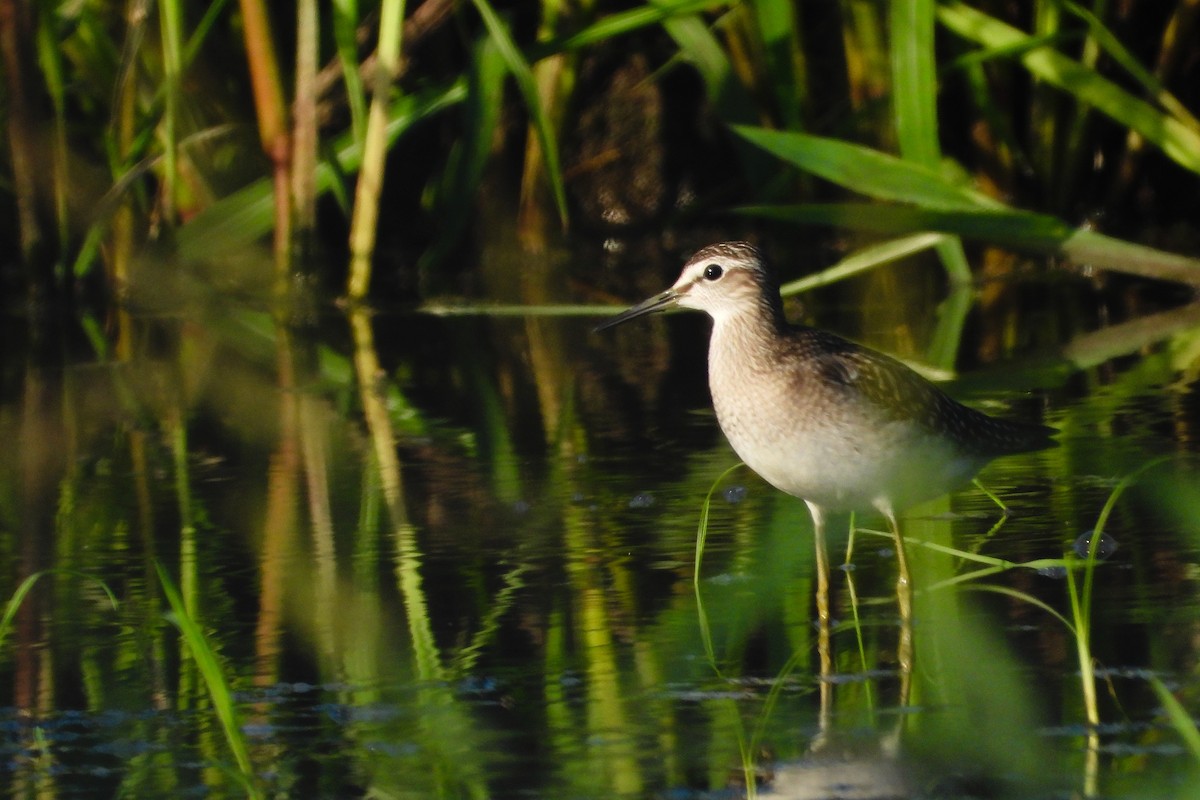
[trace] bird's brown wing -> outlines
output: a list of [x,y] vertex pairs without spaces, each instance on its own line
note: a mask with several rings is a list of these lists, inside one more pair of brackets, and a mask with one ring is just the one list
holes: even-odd
[[965,449],[991,455],[1029,451],[1055,445],[1050,436],[1056,431],[1045,426],[994,418],[959,403],[905,365],[895,359],[825,332],[809,329],[799,333],[793,341],[809,350],[818,378],[829,384],[842,386],[856,398],[871,403],[886,420],[912,420],[932,434],[948,437]]

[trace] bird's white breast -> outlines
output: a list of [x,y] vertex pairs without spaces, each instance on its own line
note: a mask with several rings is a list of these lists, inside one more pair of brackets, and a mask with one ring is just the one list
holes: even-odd
[[714,328],[709,357],[710,390],[720,426],[738,456],[759,475],[778,489],[833,511],[901,508],[942,494],[969,480],[982,463],[957,451],[951,444],[929,434],[912,421],[893,419],[846,387],[822,381],[816,373],[775,363],[768,353],[755,349],[768,346],[750,330],[719,322]]

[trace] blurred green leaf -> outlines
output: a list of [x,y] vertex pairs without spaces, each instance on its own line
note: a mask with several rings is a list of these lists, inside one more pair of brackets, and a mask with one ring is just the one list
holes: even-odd
[[692,14],[709,9],[731,5],[731,0],[666,0],[660,2],[651,3],[608,15],[583,29],[564,38],[549,42],[544,49],[538,51],[539,56],[567,50],[572,50],[595,44],[657,24],[675,16]]
[[[1036,77],[1067,92],[1118,122],[1134,130],[1180,165],[1200,174],[1200,134],[1172,116],[1133,96],[1093,70],[1048,47],[1040,47],[1023,51],[1017,58]],[[979,11],[957,2],[948,2],[939,6],[938,15],[943,25],[958,35],[989,48],[1017,47],[1030,38],[1027,34]]]
[[[662,25],[679,47],[682,55],[700,73],[709,99],[721,120],[734,126],[757,122],[760,115],[748,90],[737,77],[723,47],[701,17],[693,15],[665,19]],[[739,154],[747,180],[751,185],[763,187],[778,173],[773,164],[752,148],[742,148]]]
[[250,759],[247,741],[233,697],[233,693],[218,657],[195,620],[188,614],[178,590],[163,566],[156,562],[155,567],[165,596],[172,610],[171,620],[179,630],[188,651],[199,668],[207,686],[208,694],[244,780],[244,786],[252,798],[262,796],[253,783],[255,772]]
[[874,149],[840,140],[795,132],[783,132],[760,128],[733,126],[738,134],[784,161],[852,191],[879,199],[913,203],[931,208],[980,210],[1003,207],[1000,203],[970,188],[951,181],[939,170],[905,160]]
[[[900,154],[904,159],[936,170],[941,160],[941,150],[938,138],[936,56],[934,48],[934,33],[935,25],[933,0],[895,0],[890,5],[890,48],[893,86],[892,90],[894,117]],[[949,239],[937,244],[937,252],[951,280],[965,284],[970,278],[970,269],[960,241]]]
[[932,0],[895,0],[890,4],[891,38],[891,56],[894,116],[900,153],[907,160],[935,168],[942,157],[938,141],[936,99],[937,95],[936,66],[933,41],[934,21]]
[[764,51],[767,73],[766,78],[775,97],[775,108],[784,129],[801,130],[805,103],[804,61],[805,57],[801,44],[800,18],[801,8],[798,4],[778,2],[774,0],[754,0],[751,5]]
[[827,225],[892,234],[900,234],[921,231],[939,231],[983,240],[1052,251],[1077,231],[1073,227],[1051,216],[1007,209],[953,209],[862,203],[763,206],[749,206],[736,209],[737,213],[783,221]]
[[1149,675],[1149,681],[1157,696],[1169,721],[1183,740],[1189,751],[1194,759],[1200,760],[1200,731],[1188,711],[1184,708],[1160,679],[1153,675]]
[[1075,228],[1056,217],[1002,207],[990,209],[947,209],[878,204],[845,204],[750,206],[735,209],[736,213],[795,223],[832,225],[889,234],[902,234],[920,231],[939,231],[1022,250],[1066,256],[1078,264],[1109,269],[1140,276],[1189,284],[1200,284],[1200,260],[1117,239],[1092,231]]
[[[273,190],[271,178],[265,177],[213,204],[180,229],[177,238],[179,253],[185,259],[209,259],[238,250],[271,231],[274,221]],[[466,80],[461,78],[448,86],[417,95],[405,95],[392,104],[387,131],[387,139],[390,144],[416,123],[464,100],[466,96]],[[338,170],[323,162],[317,166],[316,190],[319,195],[329,190],[340,174],[357,170],[362,158],[362,146],[348,133],[340,137],[335,147],[340,164]]]
[[1088,26],[1089,35],[1093,37],[1106,54],[1116,62],[1153,97],[1164,109],[1194,130],[1200,130],[1200,123],[1158,79],[1151,71],[1147,69],[1091,11],[1070,0],[1058,0],[1067,11],[1083,20]]
[[530,66],[511,37],[507,27],[501,20],[487,0],[472,0],[499,52],[515,80],[524,100],[545,161],[546,175],[552,191],[560,218],[565,227],[568,219],[566,196],[559,158],[556,132],[541,101],[536,81]]
[[946,234],[923,232],[873,244],[859,249],[840,260],[834,265],[821,271],[787,283],[781,286],[781,295],[788,296],[804,292],[842,280],[877,267],[915,254],[936,246],[947,239]]
[[359,72],[357,49],[357,28],[360,21],[357,0],[332,0],[333,20],[333,33],[339,62],[347,95],[347,103],[350,111],[352,138],[360,142],[365,136],[367,110],[365,90]]
[[460,243],[463,230],[471,219],[477,191],[491,150],[493,136],[502,110],[504,77],[507,73],[505,62],[493,37],[482,37],[474,48],[467,86],[467,96],[463,109],[465,135],[456,147],[441,190],[435,202],[438,216],[445,223],[439,227],[436,239],[421,255],[419,267],[423,273],[444,258],[449,251]]

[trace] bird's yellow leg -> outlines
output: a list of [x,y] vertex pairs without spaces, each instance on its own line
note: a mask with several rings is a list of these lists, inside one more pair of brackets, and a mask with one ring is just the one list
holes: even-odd
[[903,540],[895,513],[889,509],[885,512],[893,533],[898,569],[897,588],[896,588],[900,625],[897,655],[900,682],[899,703],[901,707],[907,706],[910,695],[913,660],[912,606],[913,598],[911,576]]
[[814,536],[816,552],[816,570],[817,574],[816,601],[818,624],[818,652],[820,667],[820,729],[826,731],[832,710],[832,657],[830,640],[829,585],[829,563],[824,538],[824,516],[820,508],[812,504],[808,504],[814,524]]

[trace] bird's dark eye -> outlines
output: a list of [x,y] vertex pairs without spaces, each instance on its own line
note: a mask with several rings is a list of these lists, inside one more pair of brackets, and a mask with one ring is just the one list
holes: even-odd
[[715,281],[723,275],[723,271],[722,267],[714,263],[706,266],[703,273],[704,278],[709,281]]

